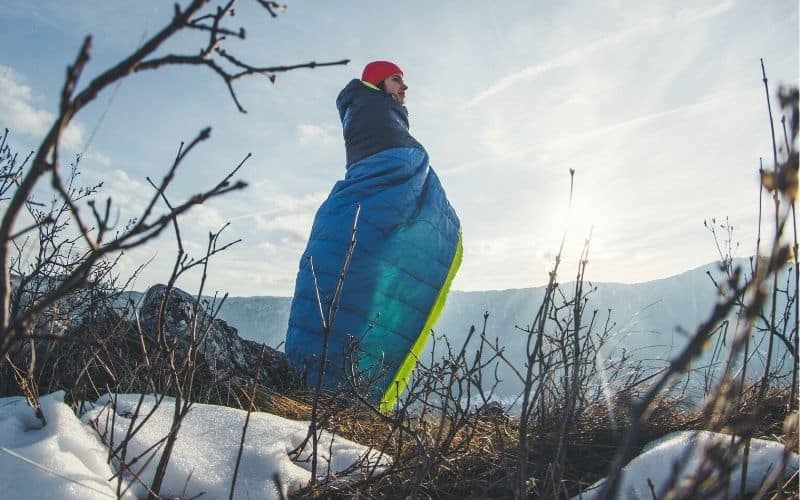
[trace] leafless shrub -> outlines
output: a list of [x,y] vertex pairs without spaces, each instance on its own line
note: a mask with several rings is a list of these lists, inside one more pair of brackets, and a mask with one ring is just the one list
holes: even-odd
[[[703,496],[725,490],[744,494],[743,485],[726,484],[734,455],[754,436],[796,432],[797,365],[797,248],[794,206],[797,194],[797,90],[781,93],[782,105],[789,110],[791,137],[784,131],[785,158],[779,159],[775,148],[775,169],[762,172],[762,186],[773,194],[775,235],[762,258],[760,233],[750,275],[732,266],[730,236],[720,247],[724,280],[715,280],[721,299],[707,319],[694,330],[684,350],[663,370],[647,374],[626,356],[610,358],[601,353],[614,324],[608,316],[587,309],[593,287],[585,281],[591,237],[586,240],[573,285],[559,283],[563,238],[544,295],[531,323],[519,331],[526,339],[525,365],[511,363],[501,342],[490,334],[488,312],[480,334],[473,327],[462,346],[452,346],[446,336],[437,336],[439,356],[420,361],[404,395],[390,414],[370,402],[370,374],[351,369],[347,391],[328,393],[318,385],[309,393],[291,399],[258,386],[256,373],[247,393],[234,386],[225,396],[250,411],[259,407],[297,418],[311,418],[307,444],[315,452],[322,427],[367,443],[394,456],[393,466],[379,478],[370,473],[367,462],[353,466],[367,468],[360,482],[343,483],[312,466],[312,483],[298,494],[309,496],[356,496],[363,494],[420,497],[566,497],[610,470],[603,495],[614,498],[622,466],[648,441],[673,430],[710,429],[741,437],[708,449],[702,472],[720,479],[713,485],[703,481],[673,482],[663,497]],[[89,53],[89,39],[68,72],[59,117],[33,157],[29,173],[0,142],[0,201],[9,200],[0,228],[3,301],[0,362],[35,400],[40,387],[55,387],[61,351],[33,348],[23,364],[13,362],[10,354],[26,342],[55,340],[62,305],[74,293],[99,283],[115,288],[112,255],[144,243],[172,226],[179,250],[160,307],[158,327],[151,333],[128,321],[128,313],[103,315],[102,308],[92,307],[93,321],[106,332],[79,346],[86,357],[75,383],[99,393],[125,386],[138,392],[174,395],[173,424],[167,435],[141,456],[130,456],[127,444],[152,414],[136,411],[125,436],[102,436],[112,443],[108,457],[118,466],[118,495],[125,493],[121,474],[135,474],[144,464],[154,463],[156,480],[144,486],[152,498],[157,497],[181,423],[196,397],[202,370],[197,357],[210,325],[200,315],[203,286],[198,291],[187,331],[190,341],[183,345],[165,335],[163,320],[170,293],[179,275],[199,266],[206,274],[211,257],[228,246],[219,242],[220,232],[211,234],[205,254],[194,260],[184,252],[177,218],[193,205],[244,186],[231,180],[238,167],[213,188],[175,205],[166,194],[176,169],[196,144],[208,137],[207,129],[182,149],[161,183],[151,183],[155,192],[142,215],[113,235],[110,200],[102,210],[90,205],[91,217],[81,216],[77,208],[83,192],[74,188],[75,173],[63,179],[58,169],[59,135],[76,113],[107,86],[132,72],[174,64],[206,65],[223,79],[240,110],[232,83],[242,76],[294,69],[299,66],[263,68],[246,64],[219,47],[223,36],[238,37],[242,33],[222,27],[232,7],[231,1],[204,15],[201,0],[177,10],[171,23],[118,65],[101,74],[80,92],[74,92]],[[708,375],[706,403],[699,410],[667,393],[672,384],[686,376],[711,344],[713,362],[719,361],[724,371]],[[11,254],[25,247],[24,238],[33,232],[51,242],[34,268],[38,276],[52,268],[52,279],[40,280],[21,272],[17,291],[12,293],[11,272],[23,270]],[[155,54],[162,43],[183,28],[209,34],[209,42],[200,55]],[[499,365],[506,365],[525,387],[514,404],[505,406],[495,401]],[[767,344],[763,375],[751,388],[746,377],[752,333],[761,333]],[[30,203],[33,187],[48,174],[56,187],[57,201],[47,210]],[[794,283],[777,281],[778,270],[790,259],[794,262]],[[790,390],[777,386],[786,360],[792,363]],[[35,224],[14,233],[14,225],[26,208]],[[765,481],[760,496],[771,488],[786,489],[777,473]],[[77,235],[66,238],[59,220],[68,220],[78,228]],[[780,239],[791,219],[795,235],[793,247]],[[332,325],[336,307],[320,312],[323,325]],[[774,365],[775,341],[787,349]],[[140,361],[126,363],[124,353],[138,351]],[[352,366],[359,366],[356,342],[350,354]],[[787,296],[784,311],[776,308],[778,294]],[[40,351],[50,356],[45,363],[33,359]],[[114,428],[97,420],[98,433]],[[712,220],[711,231],[728,229]],[[258,1],[271,13],[276,4]],[[123,347],[107,339],[124,337]],[[72,254],[79,245],[89,250]]]
[[[758,255],[749,279],[742,279],[743,270],[730,268],[730,260],[723,258],[723,268],[727,274],[726,282],[716,284],[721,293],[720,301],[707,319],[696,330],[683,350],[647,392],[633,407],[631,423],[613,461],[609,477],[602,494],[603,498],[612,498],[616,493],[621,469],[634,452],[634,443],[660,394],[670,379],[687,371],[690,363],[701,355],[711,342],[720,325],[736,307],[740,312],[731,343],[729,356],[723,372],[703,407],[704,426],[713,430],[724,430],[723,422],[731,418],[732,404],[741,398],[747,381],[742,376],[737,384],[734,360],[745,351],[743,373],[749,360],[746,353],[756,322],[761,321],[763,326],[760,330],[767,334],[767,351],[763,364],[763,373],[756,386],[754,407],[752,413],[740,415],[738,426],[726,430],[744,438],[737,441],[732,437],[727,448],[719,450],[731,456],[743,448],[744,455],[742,481],[740,485],[732,485],[732,490],[744,497],[749,445],[758,421],[766,414],[764,403],[774,380],[774,341],[782,340],[796,367],[797,351],[792,347],[797,337],[797,317],[792,321],[789,315],[777,316],[777,299],[779,291],[778,272],[793,257],[794,249],[783,242],[783,235],[797,197],[797,152],[792,148],[796,137],[786,138],[786,158],[779,161],[773,133],[774,170],[768,175],[762,170],[762,186],[772,194],[774,210],[774,234],[767,256]],[[693,496],[713,494],[712,489],[698,477],[688,485],[675,483],[667,495],[685,495]],[[725,460],[717,461],[713,459],[714,450],[708,450],[702,465],[725,478],[730,476]],[[764,491],[772,487],[784,471],[779,466],[777,471],[764,481]],[[797,116],[797,99],[784,100],[792,116]],[[795,407],[796,388],[792,387],[785,408]],[[794,291],[790,293],[787,285],[788,304],[796,303],[797,287],[796,281]],[[766,74],[764,81],[771,126],[772,116]],[[769,311],[764,313],[769,298]],[[789,209],[781,207],[788,202]]]
[[[333,481],[322,481],[300,493],[311,496],[394,495],[449,498],[475,497],[562,498],[571,496],[611,471],[602,496],[614,499],[620,468],[646,443],[674,431],[706,429],[733,436],[707,449],[697,478],[714,477],[716,481],[678,481],[680,462],[666,491],[653,492],[659,498],[686,498],[722,493],[744,495],[743,484],[728,484],[740,450],[746,451],[750,438],[790,435],[796,414],[790,412],[796,403],[796,389],[785,384],[788,363],[797,365],[796,284],[774,280],[778,271],[793,255],[780,238],[791,211],[784,208],[775,225],[776,237],[766,246],[770,252],[753,260],[748,273],[734,266],[732,230],[726,222],[707,222],[720,251],[723,279],[710,275],[721,299],[708,318],[689,335],[685,349],[661,370],[648,370],[625,354],[614,359],[602,354],[614,325],[609,316],[586,308],[594,288],[583,279],[588,259],[588,239],[574,281],[567,289],[557,278],[562,254],[559,250],[544,297],[531,324],[519,330],[527,339],[526,364],[519,366],[510,361],[501,342],[487,333],[488,312],[481,333],[471,330],[464,345],[452,347],[446,337],[436,336],[438,357],[419,360],[415,374],[393,412],[385,415],[365,397],[363,374],[351,371],[351,400],[334,393],[315,401],[326,425],[351,438],[367,442],[393,456],[394,464],[383,476],[332,490]],[[514,405],[504,406],[493,400],[499,365],[506,365],[526,388]],[[766,354],[761,365],[769,374],[751,385],[746,375],[749,361],[762,350],[749,342],[755,337],[779,342],[784,352],[777,359]],[[779,467],[763,483],[761,494],[797,491],[795,487],[781,481],[783,470]],[[770,188],[778,199],[795,201],[796,184],[784,180]],[[787,138],[786,157],[774,177],[792,178],[786,171],[797,159]],[[706,400],[699,407],[686,391],[700,376]],[[785,306],[774,313],[764,305],[776,303],[775,295],[783,294]],[[786,437],[786,450],[796,450],[796,442]],[[353,365],[358,366],[357,344],[353,346]],[[711,359],[699,369],[694,365],[699,359]]]
[[[210,129],[204,129],[182,149],[161,182],[153,185],[155,192],[141,214],[123,230],[115,231],[114,211],[109,198],[102,207],[89,203],[89,216],[79,210],[80,193],[75,193],[62,174],[60,164],[61,134],[77,114],[109,86],[137,72],[157,69],[173,65],[205,66],[223,80],[239,110],[244,112],[234,90],[233,82],[245,76],[264,75],[273,80],[275,73],[304,67],[309,68],[333,64],[345,64],[347,60],[328,63],[310,63],[286,66],[258,66],[237,57],[225,48],[230,39],[245,39],[245,29],[234,30],[227,26],[233,13],[233,0],[210,3],[204,0],[192,0],[184,9],[176,4],[173,18],[133,52],[80,88],[80,77],[90,58],[92,38],[86,37],[73,64],[68,68],[59,106],[59,114],[33,155],[27,171],[15,170],[16,160],[6,162],[0,186],[8,200],[0,225],[0,358],[16,344],[31,337],[35,321],[64,297],[86,286],[97,264],[106,258],[146,243],[170,227],[174,220],[195,205],[244,187],[241,181],[233,182],[229,176],[218,184],[179,203],[169,205],[166,211],[157,214],[155,207],[172,182],[175,171],[195,146],[210,137]],[[76,237],[66,246],[79,244],[83,248],[73,267],[63,273],[57,285],[27,308],[24,314],[13,316],[11,308],[11,273],[14,242],[49,222],[49,210],[40,214],[31,228],[15,228],[29,202],[36,186],[48,177],[58,200],[55,210],[63,212],[75,228]],[[178,33],[194,31],[207,36],[205,45],[199,53],[183,54],[163,53],[163,45]],[[278,5],[272,2],[257,2],[273,16]]]
[[[211,257],[235,243],[220,242],[221,231],[210,234],[204,256],[189,256],[184,249],[178,219],[194,206],[245,187],[246,183],[233,179],[248,157],[217,183],[183,201],[173,202],[168,194],[176,172],[196,146],[210,137],[210,128],[202,129],[193,140],[181,145],[173,163],[159,182],[148,179],[154,191],[140,214],[120,228],[114,218],[116,210],[110,198],[99,204],[94,198],[100,186],[78,187],[79,157],[65,175],[60,162],[62,133],[78,113],[110,86],[135,73],[177,65],[207,67],[225,83],[238,111],[245,112],[233,85],[240,78],[259,74],[274,82],[276,72],[345,63],[349,61],[266,66],[244,60],[228,49],[234,39],[245,39],[245,29],[230,27],[235,1],[190,0],[183,7],[177,4],[171,19],[139,47],[85,84],[80,79],[90,59],[92,37],[86,37],[74,62],[67,69],[57,116],[36,150],[21,162],[7,144],[7,131],[0,142],[0,199],[5,205],[0,227],[0,371],[4,372],[2,392],[23,391],[36,409],[39,390],[68,387],[76,404],[85,397],[128,390],[157,393],[159,405],[166,394],[175,398],[172,427],[156,446],[160,452],[152,484],[144,485],[151,498],[157,498],[181,423],[197,395],[198,374],[203,372],[197,358],[221,301],[211,304],[212,315],[201,315],[203,288]],[[119,253],[141,246],[173,227],[177,245],[176,258],[160,306],[154,331],[146,331],[134,320],[132,304],[119,304],[119,291],[125,287],[113,273]],[[179,276],[199,267],[203,276],[185,333],[188,341],[182,342],[166,335],[163,322],[169,297]],[[118,465],[117,495],[124,494],[122,474],[132,474],[157,456],[150,449],[145,456],[129,457],[127,445],[151,414],[135,413],[126,436],[106,436],[112,442],[108,457]],[[169,53],[163,47],[181,32],[200,34],[206,41],[198,53]],[[53,200],[43,203],[34,199],[34,194],[47,180],[54,191]],[[273,18],[282,7],[274,2],[255,0]],[[7,373],[18,383],[10,387]],[[99,432],[109,427],[96,422]]]
[[[430,358],[418,360],[413,376],[392,412],[388,414],[372,403],[372,382],[381,375],[362,370],[357,342],[352,343],[349,358],[348,390],[322,395],[319,387],[314,391],[308,446],[313,446],[313,432],[323,426],[330,429],[340,421],[354,422],[353,412],[381,427],[380,438],[369,436],[368,442],[394,457],[394,465],[380,478],[366,478],[363,484],[351,488],[373,488],[379,492],[390,485],[394,494],[411,497],[441,494],[444,481],[457,492],[500,492],[524,496],[530,493],[560,495],[567,460],[578,423],[583,421],[587,409],[605,408],[606,390],[613,386],[633,396],[644,372],[635,368],[626,375],[621,369],[629,369],[627,357],[609,360],[600,354],[614,326],[609,316],[601,318],[598,311],[587,312],[588,297],[595,289],[585,281],[589,240],[587,240],[574,283],[564,287],[557,282],[559,252],[548,289],[532,326],[519,329],[528,341],[527,364],[521,368],[511,362],[498,339],[491,340],[487,331],[490,315],[486,312],[481,332],[471,328],[463,344],[454,347],[444,335],[434,336],[435,345]],[[442,470],[486,464],[474,455],[485,446],[496,447],[495,467],[487,467],[464,487],[456,486],[457,479]],[[508,408],[495,400],[496,389],[501,382],[496,369],[506,365],[526,388]],[[323,494],[336,478],[329,478],[319,484],[312,484],[303,494]],[[528,470],[535,469],[539,479],[531,483]],[[541,451],[545,443],[554,453],[545,455]],[[345,427],[338,430],[352,436],[353,431]]]

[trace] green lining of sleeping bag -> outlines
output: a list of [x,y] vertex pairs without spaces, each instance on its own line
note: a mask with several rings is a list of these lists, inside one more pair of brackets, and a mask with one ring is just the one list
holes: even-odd
[[381,89],[377,86],[369,82],[365,81],[362,80],[361,82],[366,86],[375,90],[379,90]]
[[424,325],[415,342],[397,371],[392,381],[381,399],[380,410],[386,413],[390,412],[396,403],[401,393],[405,390],[413,370],[426,344],[431,331],[442,311],[452,282],[462,262],[463,251],[461,231],[459,229],[456,251],[446,278],[438,294],[433,307]]

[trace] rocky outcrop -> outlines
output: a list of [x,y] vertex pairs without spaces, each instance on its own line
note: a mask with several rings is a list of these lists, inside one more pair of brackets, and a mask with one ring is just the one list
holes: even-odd
[[[251,380],[256,371],[262,349],[262,344],[240,338],[236,329],[223,320],[214,317],[205,310],[209,305],[203,301],[196,312],[196,298],[175,287],[169,294],[163,317],[164,334],[168,341],[176,343],[179,353],[185,353],[193,340],[198,343],[198,368],[206,370],[213,380]],[[264,356],[258,376],[258,383],[277,390],[286,390],[299,387],[300,379],[298,372],[289,362],[284,354],[268,346],[263,346]],[[156,338],[159,309],[166,290],[165,285],[158,284],[150,288],[145,295],[139,311],[140,321],[144,332],[152,338]]]

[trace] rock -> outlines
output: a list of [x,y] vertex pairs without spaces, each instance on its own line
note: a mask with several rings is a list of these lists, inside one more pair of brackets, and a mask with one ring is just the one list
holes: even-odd
[[[203,300],[199,305],[199,309],[195,315],[196,297],[174,287],[170,293],[166,305],[163,328],[166,339],[171,343],[176,343],[178,353],[184,355],[194,338],[198,343],[198,367],[205,369],[214,380],[224,380],[237,379],[243,382],[251,381],[259,362],[260,353],[264,348],[264,357],[258,377],[258,383],[274,389],[283,391],[299,387],[301,379],[298,372],[289,362],[284,354],[270,347],[251,341],[240,338],[236,329],[221,319],[213,318],[205,309],[210,306]],[[151,287],[146,293],[140,309],[140,322],[145,333],[152,339],[156,339],[158,312],[166,289],[165,285],[159,284]]]

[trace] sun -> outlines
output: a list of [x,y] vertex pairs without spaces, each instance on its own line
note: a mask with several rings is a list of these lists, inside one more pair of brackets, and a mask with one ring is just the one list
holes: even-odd
[[572,202],[566,202],[560,205],[554,204],[548,223],[547,241],[555,242],[558,246],[564,237],[563,256],[565,260],[571,261],[579,258],[586,243],[589,242],[589,255],[602,255],[612,251],[608,244],[616,238],[620,225],[620,220],[626,216],[620,211],[618,202],[615,198],[594,196],[590,192],[573,196]]

